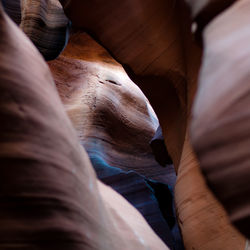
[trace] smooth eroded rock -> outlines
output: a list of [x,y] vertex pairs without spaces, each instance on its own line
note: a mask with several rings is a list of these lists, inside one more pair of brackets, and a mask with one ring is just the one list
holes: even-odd
[[191,130],[192,134],[192,141],[203,171],[208,181],[210,187],[225,207],[231,220],[238,229],[249,238],[250,234],[249,224],[250,220],[250,215],[249,211],[250,201],[248,197],[250,190],[249,182],[250,178],[249,157],[249,125],[250,114],[248,109],[250,82],[249,70],[250,64],[250,53],[249,44],[250,34],[249,30],[250,16],[250,5],[249,1],[242,0],[236,2],[233,6],[212,21],[204,31],[204,53],[198,91],[193,111],[193,118]]
[[0,248],[9,249],[91,249],[168,249],[160,239],[156,236],[142,217],[135,209],[118,194],[97,180],[94,171],[86,153],[79,143],[72,125],[65,112],[47,65],[27,38],[6,15],[0,4],[0,71],[0,114],[1,118],[0,129],[0,157],[1,175],[0,188],[1,192],[0,219],[1,223],[0,236],[1,241]]

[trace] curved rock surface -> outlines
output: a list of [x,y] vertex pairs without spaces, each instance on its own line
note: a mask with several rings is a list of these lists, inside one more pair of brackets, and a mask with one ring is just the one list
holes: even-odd
[[56,58],[61,52],[64,48],[67,43],[69,30],[69,22],[64,13],[61,5],[58,0],[43,0],[39,1],[35,0],[21,0],[22,12],[22,20],[20,26],[25,33],[32,41],[46,60],[51,60]]
[[[186,123],[186,72],[182,39],[180,21],[174,17],[180,14],[182,10],[177,1],[171,0],[149,0],[145,1],[139,0],[127,0],[118,5],[116,1],[112,0],[106,1],[105,6],[101,2],[83,1],[80,0],[66,1],[61,0],[62,4],[65,8],[65,12],[74,26],[86,29],[101,45],[105,47],[118,62],[122,64],[132,80],[140,87],[149,100],[161,122],[162,129],[167,142],[167,148],[176,166],[179,162],[185,135]],[[174,113],[170,107],[175,107]],[[168,99],[164,94],[168,92]],[[164,119],[164,117],[171,117],[171,119]],[[107,14],[112,10],[112,15]],[[152,91],[152,85],[154,85],[154,91]]]
[[190,7],[192,13],[192,17],[201,25],[204,27],[205,25],[217,15],[237,0],[185,0]]
[[7,13],[21,28],[24,32],[31,40],[46,60],[52,60],[56,58],[62,51],[67,43],[68,40],[70,23],[65,15],[59,0],[12,0],[2,0],[4,8]]
[[179,223],[183,233],[183,238],[186,249],[197,249],[208,250],[212,249],[217,250],[225,249],[229,250],[234,249],[245,249],[246,240],[230,223],[225,210],[212,193],[202,175],[199,164],[191,147],[188,136],[187,137],[184,145],[184,149],[180,166],[178,173],[175,191],[175,198],[177,210],[179,217]]
[[[75,127],[82,145],[91,153],[98,152],[102,158],[111,166],[117,167],[126,171],[132,169],[141,175],[161,181],[166,181],[165,177],[170,174],[174,178],[175,174],[173,169],[168,168],[164,169],[155,161],[149,144],[158,126],[158,120],[153,110],[148,101],[139,88],[130,80],[125,72],[119,64],[110,57],[108,53],[91,38],[87,34],[79,32],[73,35],[66,49],[58,59],[48,63],[52,72],[61,98],[65,106],[67,112]],[[173,178],[169,184],[173,185]]]
[[[2,74],[1,87],[1,116],[4,121],[1,126],[2,183],[3,198],[1,234],[5,240],[3,247],[34,247],[34,240],[39,245],[61,249],[60,237],[71,239],[64,247],[81,248],[82,244],[88,244],[89,249],[99,247],[110,249],[123,246],[128,249],[125,241],[129,240],[134,248],[144,249],[145,243],[155,248],[163,249],[164,245],[153,233],[139,214],[115,192],[96,180],[86,156],[82,156],[73,131],[54,90],[44,88],[51,80],[45,68],[39,64],[39,55],[32,49],[22,51],[23,43],[28,49],[32,48],[27,41],[22,42],[22,35],[10,22],[3,13],[1,8],[0,21],[2,36],[0,65]],[[148,96],[159,117],[168,150],[177,168],[181,159],[176,190],[177,208],[186,248],[193,249],[243,249],[246,240],[231,227],[223,209],[216,201],[204,183],[187,139],[183,147],[186,127],[193,98],[198,61],[196,61],[197,49],[191,45],[187,25],[179,23],[179,14],[184,15],[185,10],[173,5],[176,1],[125,1],[119,6],[113,0],[100,7],[95,2],[75,1],[67,2],[66,11],[76,25],[86,28],[122,63],[130,75]],[[193,134],[192,139],[203,169],[213,190],[229,211],[231,218],[244,234],[248,236],[248,202],[246,198],[248,176],[247,167],[241,161],[240,170],[236,173],[235,168],[217,167],[217,161],[222,159],[224,165],[229,158],[235,163],[240,155],[247,155],[244,150],[247,143],[247,129],[241,124],[247,124],[247,111],[242,118],[238,116],[247,104],[247,84],[240,92],[235,86],[247,79],[248,60],[244,57],[248,33],[242,23],[248,24],[248,2],[241,0],[209,24],[204,33],[205,49],[198,97],[194,111]],[[112,124],[119,117],[117,125],[126,124],[122,129],[132,138],[137,136],[128,128],[131,124],[128,118],[117,115],[116,108],[121,99],[115,90],[120,84],[110,78],[110,73],[102,75],[97,66],[93,73],[98,71],[97,78],[106,79],[99,84],[111,84],[114,89],[112,100],[106,100],[105,106],[100,108],[91,121],[97,121],[96,126],[101,126],[106,116],[111,123],[107,130],[101,130],[100,137],[104,141],[99,143],[95,139],[94,131],[88,130],[90,124],[81,118],[81,105],[91,106],[93,115],[97,106],[93,89],[86,94],[83,102],[79,104],[81,92],[77,90],[80,79],[77,73],[85,68],[82,64],[75,61],[76,67],[64,72],[70,61],[77,58],[69,54],[70,60],[64,58],[57,66],[66,74],[70,82],[74,80],[77,84],[73,87],[62,82],[61,87],[68,93],[64,97],[74,123],[79,127],[78,131],[81,138],[87,135],[88,140],[82,142],[86,147],[94,150],[98,145],[101,153],[105,147],[108,153],[102,156],[122,168],[126,169],[125,163],[114,160],[121,156],[109,145],[108,140],[114,136],[118,138],[115,148],[121,149],[122,135],[117,130],[113,130]],[[59,185],[59,193],[67,200],[73,201],[65,185],[64,177],[77,180],[72,187],[77,205],[60,200],[74,218],[69,225],[65,218],[65,210],[58,208],[58,190],[53,188]],[[47,195],[48,188],[54,199],[44,205],[47,211],[54,211],[57,216],[47,217],[50,212],[43,217],[47,219],[44,223],[36,223],[38,210],[30,208],[39,206],[44,200],[37,187]],[[78,193],[81,189],[87,195],[90,188],[75,173],[67,175],[64,171],[72,163],[73,169],[81,169],[80,174],[94,182],[94,195],[83,196]],[[230,150],[232,139],[239,131],[243,131],[246,139],[239,142],[245,144],[238,150]],[[232,66],[238,65],[241,79],[231,78],[227,86],[223,77],[234,70],[227,70]],[[77,230],[82,226],[78,216],[90,219],[86,241],[82,242],[83,232]],[[216,93],[213,104],[207,97],[212,93],[210,88],[221,79],[223,87]],[[85,199],[94,206],[96,218],[91,217],[83,204]],[[60,160],[67,159],[62,164],[64,170],[41,168],[46,164],[56,167]],[[230,53],[232,47],[240,47],[233,57],[228,58],[224,67],[220,67]],[[51,227],[61,214],[64,220],[60,221],[65,227]],[[201,126],[207,118],[211,118],[213,126]],[[59,175],[63,177],[53,186],[52,181],[48,185],[48,180],[56,180]],[[214,230],[214,221],[220,225],[222,232]],[[102,244],[94,238],[94,232],[100,232],[100,240]],[[230,101],[219,105],[218,96]],[[240,46],[234,46],[236,29]],[[206,118],[201,107],[212,111]],[[15,125],[19,124],[26,132],[25,137]],[[228,47],[222,42],[221,35],[229,41]],[[153,111],[147,111],[145,116],[154,116]],[[132,153],[130,146],[126,145],[126,152]],[[140,145],[138,155],[146,149]],[[148,171],[138,165],[138,169],[144,173]],[[114,10],[112,15],[106,15],[109,9]],[[128,103],[135,103],[128,94]],[[27,226],[26,221],[28,214],[31,223]],[[119,224],[117,231],[113,228],[115,222]],[[110,237],[112,232],[117,232],[117,237]],[[214,63],[215,58],[221,60],[219,64]],[[233,130],[226,121],[232,121]],[[35,128],[41,133],[34,136]],[[80,7],[84,6],[85,15],[79,15],[84,11]],[[231,189],[231,182],[238,188]],[[217,66],[211,74],[206,73]],[[196,184],[189,187],[190,180]],[[35,76],[38,80],[33,87]],[[103,229],[100,220],[106,225]],[[31,75],[21,73],[30,71]],[[215,152],[214,145],[220,150]],[[18,67],[9,67],[12,63]],[[230,23],[227,30],[225,23]],[[22,46],[17,46],[17,39]],[[62,123],[64,128],[58,130]],[[75,149],[69,153],[68,148]],[[28,193],[26,187],[33,192]],[[139,228],[136,232],[131,228]],[[48,124],[43,124],[44,118]],[[131,141],[136,145],[136,139]],[[229,203],[233,200],[240,202]],[[34,218],[30,218],[33,211]],[[230,151],[231,159],[227,154]],[[128,159],[121,158],[124,162]],[[237,22],[231,22],[236,18]]]
[[249,1],[242,0],[237,2],[211,22],[204,31],[204,53],[198,91],[193,111],[192,136],[192,141],[203,171],[207,177],[209,185],[227,210],[231,220],[241,232],[250,239],[250,213],[249,208],[250,204],[249,195],[250,189],[249,182],[250,178],[249,163],[249,121],[250,115],[248,106],[250,83],[249,71],[250,63],[250,52],[249,45],[250,33],[249,29],[250,17],[250,5]]
[[[172,249],[183,249],[177,225],[171,225],[172,232],[163,217],[157,203],[144,179],[146,177],[167,183],[173,188],[176,178],[173,166],[169,164],[166,169],[161,168],[154,159],[150,146],[150,142],[158,125],[158,121],[148,101],[140,90],[128,77],[120,65],[99,45],[85,33],[78,32],[71,36],[68,46],[58,59],[48,63],[53,74],[58,90],[67,112],[75,127],[81,142],[88,153],[99,178],[119,192],[140,211],[154,230],[168,245]],[[173,209],[166,208],[165,214],[173,215]],[[172,204],[172,194],[166,203]],[[168,194],[163,188],[161,192]]]
[[[115,1],[110,0],[103,6],[95,2],[85,2],[74,0],[68,2],[62,0],[66,13],[75,26],[86,28],[123,65],[136,84],[138,84],[150,101],[158,116],[160,121],[168,150],[177,169],[182,155],[182,159],[178,173],[179,177],[175,193],[177,199],[177,208],[186,249],[226,249],[231,250],[231,246],[236,246],[240,249],[244,248],[245,240],[230,224],[223,208],[218,204],[208,188],[204,183],[204,178],[200,175],[197,162],[192,160],[194,156],[190,153],[188,158],[184,155],[191,150],[188,142],[183,149],[186,127],[189,120],[191,107],[196,89],[196,79],[199,63],[199,50],[194,45],[188,30],[189,21],[182,4],[173,6],[175,1],[124,1],[122,5],[117,5]],[[225,231],[219,234],[214,228],[219,217],[220,223]],[[106,15],[107,11],[112,9],[113,15]],[[180,218],[190,218],[184,220]],[[211,209],[206,210],[207,206]]]
[[158,127],[153,138],[151,139],[150,144],[156,160],[160,165],[164,167],[168,164],[173,164],[172,160],[167,151],[163,135],[162,134],[162,130],[160,126],[158,126]]
[[101,249],[107,250],[116,249],[168,249],[164,244],[153,232],[138,212],[118,194],[102,183],[98,181],[86,153],[79,143],[74,130],[65,112],[56,90],[53,80],[47,66],[37,51],[27,38],[4,13],[0,2],[0,69],[3,74],[0,75],[0,115],[2,119],[0,126],[0,155],[1,177],[0,187],[1,193],[0,212],[0,248],[5,249]]
[[6,0],[2,0],[2,3],[4,8],[6,12],[13,21],[18,25],[21,23],[21,0],[10,0],[12,1]]

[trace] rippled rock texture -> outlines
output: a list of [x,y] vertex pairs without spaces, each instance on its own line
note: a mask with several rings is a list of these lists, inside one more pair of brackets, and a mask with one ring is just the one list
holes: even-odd
[[[155,231],[168,245],[172,249],[182,249],[181,240],[173,209],[173,198],[166,184],[173,190],[176,176],[172,165],[168,165],[166,169],[162,168],[155,160],[150,147],[150,142],[158,126],[158,121],[155,114],[147,100],[141,91],[128,77],[120,65],[99,45],[85,33],[79,32],[72,36],[66,49],[58,59],[49,63],[52,72],[58,89],[66,110],[76,129],[82,144],[87,151],[99,178],[119,192],[141,212]],[[154,199],[154,189],[157,185],[157,193],[163,193],[159,199],[162,204],[165,192],[167,198],[164,205],[165,221],[155,197]],[[149,186],[150,181],[144,178],[151,178],[166,183]]]
[[39,1],[35,0],[3,0],[3,5],[6,11],[9,15],[21,28],[24,32],[31,40],[46,60],[51,60],[56,58],[61,52],[64,48],[67,43],[68,39],[70,23],[66,17],[59,1],[57,0],[43,0]]
[[[124,170],[131,170],[131,168],[146,177],[154,177],[158,180],[163,181],[165,176],[170,170],[164,169],[155,161],[149,144],[158,126],[158,121],[154,112],[148,101],[141,91],[128,77],[122,68],[109,56],[105,50],[84,33],[78,33],[72,36],[71,41],[67,48],[59,58],[49,64],[65,108],[75,127],[82,144],[91,152],[97,153],[112,166],[118,167]],[[172,169],[173,176],[175,175]]]
[[10,0],[12,1],[6,0],[2,0],[2,4],[5,10],[14,22],[18,25],[21,23],[21,0]]
[[[185,136],[186,122],[186,92],[187,84],[185,75],[186,69],[184,63],[184,55],[182,44],[181,28],[178,21],[175,17],[176,13],[180,14],[182,9],[179,9],[176,1],[168,0],[149,0],[145,1],[137,0],[136,1],[128,0],[124,1],[118,5],[116,1],[110,0],[104,5],[99,2],[73,0],[69,2],[65,1],[61,1],[67,15],[72,22],[73,26],[80,27],[87,30],[104,47],[110,51],[112,55],[118,62],[122,64],[132,80],[139,86],[150,101],[156,113],[160,120],[165,121],[162,125],[163,133],[168,142],[167,147],[176,165],[178,165]],[[166,99],[165,93],[170,93]],[[174,113],[170,107],[175,107]],[[171,117],[171,119],[164,119],[164,117]],[[106,15],[112,11],[112,15]],[[152,90],[152,84],[154,84],[154,90]]]
[[168,249],[160,239],[156,236],[142,217],[128,202],[110,188],[98,181],[91,164],[85,151],[79,143],[73,127],[64,109],[47,66],[38,52],[28,39],[4,13],[0,3],[0,107],[0,114],[2,121],[0,125],[0,155],[1,177],[0,188],[1,192],[0,201],[0,219],[1,223],[0,232],[0,249],[7,249],[101,249],[105,250],[118,249]]
[[[152,231],[138,212],[113,190],[97,180],[87,156],[78,141],[86,148],[100,178],[110,183],[139,209],[140,200],[118,186],[126,175],[139,185],[133,188],[143,189],[143,197],[148,194],[147,184],[159,204],[152,200],[148,203],[143,200],[145,209],[148,205],[158,216],[161,209],[166,223],[157,216],[158,228],[165,228],[158,235],[172,248],[176,240],[170,233],[173,223],[171,208],[171,192],[166,184],[152,181],[152,179],[173,185],[175,176],[172,168],[162,169],[154,160],[149,145],[155,131],[159,125],[148,102],[136,86],[126,85],[130,81],[119,65],[102,50],[94,49],[90,54],[91,46],[83,48],[84,38],[72,36],[74,46],[50,65],[65,107],[60,102],[47,68],[39,55],[13,24],[6,18],[1,9],[0,20],[1,78],[1,128],[0,137],[2,177],[1,235],[3,248],[21,248],[82,249],[168,249]],[[66,13],[75,27],[86,29],[123,65],[129,75],[140,87],[147,96],[159,117],[168,152],[174,163],[178,176],[175,191],[175,198],[178,217],[186,249],[243,249],[246,241],[229,223],[224,210],[207,187],[189,142],[188,128],[192,103],[196,88],[196,80],[199,64],[199,51],[190,36],[186,11],[181,2],[169,0],[127,0],[118,5],[116,1],[109,0],[102,4],[92,1],[62,1]],[[241,0],[212,21],[217,12],[205,12],[212,6],[223,6],[218,11],[224,10],[226,1],[188,1],[197,11],[196,21],[207,26],[203,33],[204,39],[204,54],[198,94],[193,114],[192,131],[192,142],[210,186],[228,210],[232,221],[249,238],[247,189],[248,181],[247,161],[241,162],[242,157],[247,160],[247,123],[248,115],[246,111],[248,86],[243,84],[241,89],[234,87],[248,80],[248,61],[243,50],[247,48],[249,5],[247,1]],[[46,58],[51,59],[57,56],[65,45],[68,23],[57,1],[27,1],[21,3],[3,1],[5,7],[16,23],[20,22],[19,11],[22,7],[21,25]],[[65,113],[64,107],[69,115],[77,132],[77,137]],[[228,168],[229,161],[240,163],[237,172],[235,166]],[[237,136],[241,137],[237,151],[233,146]],[[114,169],[107,175],[103,170],[105,166]],[[239,73],[228,77],[236,67]],[[138,173],[148,178],[144,181]],[[102,66],[97,59],[102,57]],[[200,21],[197,17],[207,17]],[[137,173],[129,171],[133,167]],[[222,161],[221,168],[216,164]],[[221,80],[222,88],[217,86]],[[147,217],[147,210],[142,212]],[[167,235],[161,234],[166,229]]]
[[[150,101],[159,119],[168,151],[175,165],[177,172],[177,183],[175,189],[176,202],[180,225],[186,249],[221,249],[244,248],[245,240],[231,225],[224,210],[215,198],[207,186],[189,142],[188,129],[191,109],[196,89],[196,82],[199,65],[199,49],[193,44],[188,25],[190,21],[187,17],[187,13],[181,2],[160,0],[154,1],[128,0],[119,5],[114,1],[110,0],[104,5],[97,2],[90,2],[77,0],[67,1],[61,1],[66,13],[74,26],[87,29],[103,46],[109,50],[114,58],[122,64],[133,81],[138,84]],[[215,221],[219,226],[215,230]],[[111,9],[112,15],[107,14]]]

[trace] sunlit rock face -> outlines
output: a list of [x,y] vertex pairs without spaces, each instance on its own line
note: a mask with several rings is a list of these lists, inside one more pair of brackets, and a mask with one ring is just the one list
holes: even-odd
[[0,124],[0,157],[1,177],[0,188],[1,192],[0,201],[0,219],[1,223],[0,232],[0,249],[45,249],[89,250],[96,249],[109,250],[126,249],[140,250],[153,249],[162,250],[169,249],[153,232],[140,214],[124,199],[113,190],[97,180],[95,173],[84,149],[79,143],[76,133],[64,109],[48,68],[42,57],[29,40],[7,16],[4,12],[0,2],[0,72],[0,106],[0,115],[2,120]]
[[[159,199],[162,203],[166,192],[166,202],[169,206],[164,206],[166,217],[173,217],[173,223],[169,226],[168,219],[164,219],[154,194],[154,189],[149,187],[145,181],[146,177],[166,183],[173,189],[176,178],[172,164],[163,169],[155,160],[149,144],[158,126],[158,121],[152,108],[140,89],[132,82],[119,64],[99,45],[85,33],[79,32],[72,35],[67,47],[61,56],[56,60],[49,63],[52,72],[60,95],[63,101],[65,108],[75,127],[82,145],[87,151],[99,178],[119,192],[141,212],[155,231],[167,244],[172,249],[182,249],[181,239],[173,209],[173,195],[167,191],[168,185],[161,189],[162,195]],[[157,194],[161,192],[157,190]]]
[[[115,62],[107,53],[107,52],[85,33],[78,33],[72,36],[71,41],[61,56],[56,60],[49,64],[66,110],[76,129],[82,145],[86,148],[90,155],[97,154],[111,166],[119,167],[124,170],[133,170],[147,177],[162,181],[166,181],[165,176],[172,171],[171,176],[174,176],[173,170],[165,169],[160,166],[155,160],[150,147],[150,142],[158,126],[158,121],[154,112],[148,101],[141,91],[129,78],[120,65]],[[173,185],[173,180],[169,184]]]
[[[75,0],[71,1],[62,1],[61,2],[65,10],[66,15],[72,22],[73,26],[85,29],[104,47],[110,51],[112,55],[118,62],[122,64],[132,80],[139,86],[150,101],[154,109],[162,124],[163,133],[167,142],[167,147],[176,166],[179,164],[180,157],[185,136],[186,122],[186,90],[187,86],[186,75],[186,69],[184,61],[183,40],[181,33],[182,28],[180,24],[180,19],[176,19],[175,15],[180,16],[183,10],[177,1],[171,0],[149,0],[145,1],[139,0],[128,0],[121,2],[118,6],[116,1],[112,0],[108,0],[105,4],[99,2]],[[166,99],[165,93],[170,93]],[[107,14],[112,10],[112,14]],[[169,119],[164,119],[164,117],[169,117]]]

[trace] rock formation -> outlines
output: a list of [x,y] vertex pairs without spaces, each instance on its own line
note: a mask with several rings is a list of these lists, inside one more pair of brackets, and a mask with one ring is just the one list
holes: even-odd
[[[199,63],[199,50],[193,45],[188,30],[188,20],[182,5],[174,5],[175,1],[131,1],[124,1],[122,5],[117,5],[115,1],[109,0],[105,6],[97,3],[74,0],[69,2],[61,1],[67,15],[72,22],[74,26],[85,28],[122,64],[131,78],[138,84],[150,101],[158,116],[163,132],[167,148],[177,170],[178,177],[175,191],[177,208],[186,249],[231,249],[233,245],[242,249],[245,245],[245,240],[230,224],[224,210],[211,193],[205,183],[189,144],[188,133],[185,140],[186,128],[189,123],[190,112],[196,88],[196,79]],[[214,230],[214,221],[218,221],[223,231]],[[105,15],[111,8],[113,15]],[[182,19],[178,16],[183,12]],[[116,16],[116,23],[112,22]],[[90,14],[95,10],[95,15]],[[208,212],[205,208],[209,207]],[[185,19],[187,24],[183,23]],[[180,41],[185,38],[184,42]]]
[[[49,65],[61,98],[68,114],[73,123],[81,142],[88,154],[99,178],[112,187],[129,200],[144,216],[152,227],[172,250],[174,246],[172,237],[179,238],[177,225],[173,237],[162,216],[155,199],[152,199],[150,190],[144,180],[146,177],[166,183],[174,187],[176,177],[174,171],[173,166],[169,165],[167,169],[163,169],[155,161],[149,144],[158,125],[158,121],[152,108],[139,88],[129,79],[121,66],[99,45],[90,37],[90,36],[82,32],[72,33],[69,43],[64,51],[57,60],[51,61]],[[172,209],[168,209],[165,213],[173,214]],[[172,197],[169,201],[171,207]]]
[[192,141],[203,171],[207,177],[209,185],[227,210],[231,220],[241,232],[250,238],[249,222],[250,218],[248,197],[250,176],[248,154],[248,128],[249,112],[247,103],[249,99],[249,71],[250,59],[249,40],[250,34],[248,26],[250,21],[250,5],[249,1],[242,0],[236,2],[209,23],[206,27],[203,33],[204,45],[204,53],[200,76],[199,87],[193,111],[192,134]]
[[[185,106],[186,108],[186,87],[187,89],[185,74],[184,55],[182,44],[181,28],[179,24],[179,20],[175,18],[178,8],[176,1],[162,0],[155,1],[153,0],[144,1],[138,0],[134,1],[130,0],[124,1],[118,6],[116,1],[108,0],[105,5],[88,1],[79,1],[61,1],[67,15],[72,22],[73,26],[84,28],[99,42],[105,47],[118,62],[122,64],[132,80],[139,86],[150,101],[160,121],[162,120],[162,124],[163,134],[168,142],[167,147],[176,166],[179,162],[185,135],[186,121]],[[160,91],[152,90],[152,83]],[[172,117],[168,119],[164,123],[164,117]],[[164,93],[169,93],[167,99]],[[175,107],[174,113],[170,107]],[[112,10],[112,15],[107,14]]]
[[169,169],[164,169],[156,163],[153,157],[152,151],[149,144],[158,126],[158,120],[153,110],[148,101],[139,88],[132,82],[119,64],[99,45],[85,33],[79,32],[72,36],[66,49],[58,59],[48,63],[52,72],[61,98],[67,112],[74,125],[81,143],[87,150],[90,154],[97,151],[100,155],[109,165],[118,167],[124,170],[133,170],[146,177],[153,178],[164,182],[164,178]]
[[[168,155],[173,161],[177,175],[175,194],[176,212],[186,249],[212,250],[249,248],[249,243],[230,223],[222,205],[227,209],[230,220],[249,239],[248,184],[248,113],[247,109],[249,70],[248,28],[250,9],[249,1],[186,0],[190,8],[193,21],[192,29],[199,43],[204,45],[197,95],[192,109],[193,102],[196,91],[201,52],[190,32],[191,22],[184,1],[164,0],[127,0],[120,2],[109,0],[104,4],[99,1],[61,0],[62,7],[57,0],[39,1],[2,1],[5,11],[25,32],[46,60],[54,59],[60,54],[67,42],[69,23],[63,12],[62,6],[73,27],[73,33],[67,48],[58,58],[49,63],[56,85],[44,60],[22,32],[5,14],[0,4],[0,118],[0,165],[2,169],[1,181],[0,248],[53,249],[168,249],[164,242],[171,248],[182,249],[175,213],[172,206],[172,188],[175,182],[175,174],[172,165],[163,168],[155,161],[149,144],[160,122],[165,142],[164,155]],[[156,159],[163,165],[170,162],[157,156],[159,148],[156,152]],[[86,31],[107,50],[96,44],[85,32]],[[116,191],[120,193],[140,211],[142,215],[122,197]],[[204,174],[213,193],[209,189],[201,172],[199,163]],[[133,84],[126,74],[140,87]],[[155,232],[148,226],[145,217]]]
[[20,27],[24,32],[31,40],[46,60],[52,60],[56,58],[61,52],[64,48],[67,43],[69,34],[70,23],[66,17],[63,10],[61,5],[58,0],[43,0],[39,1],[33,0],[2,0],[5,10],[8,14]]
[[234,2],[237,0],[185,0],[185,1],[190,7],[191,12],[193,19],[197,22],[198,28],[201,32],[204,27],[216,16],[219,14],[228,7]]
[[168,249],[163,243],[153,232],[142,217],[128,202],[107,186],[98,181],[85,151],[79,143],[74,130],[64,110],[47,66],[38,52],[28,39],[6,15],[0,4],[0,68],[2,73],[0,77],[0,115],[3,122],[0,123],[0,136],[1,196],[0,216],[1,224],[0,235],[1,239],[0,248],[5,249],[13,248],[38,249],[143,249]]
[[14,22],[18,25],[21,23],[21,4],[20,0],[10,0],[12,1],[6,0],[2,0],[2,4],[5,10]]
[[168,164],[173,164],[171,157],[169,155],[168,151],[167,151],[163,135],[162,134],[162,130],[160,126],[158,126],[154,136],[150,142],[150,145],[154,154],[156,160],[160,165],[164,167]]

